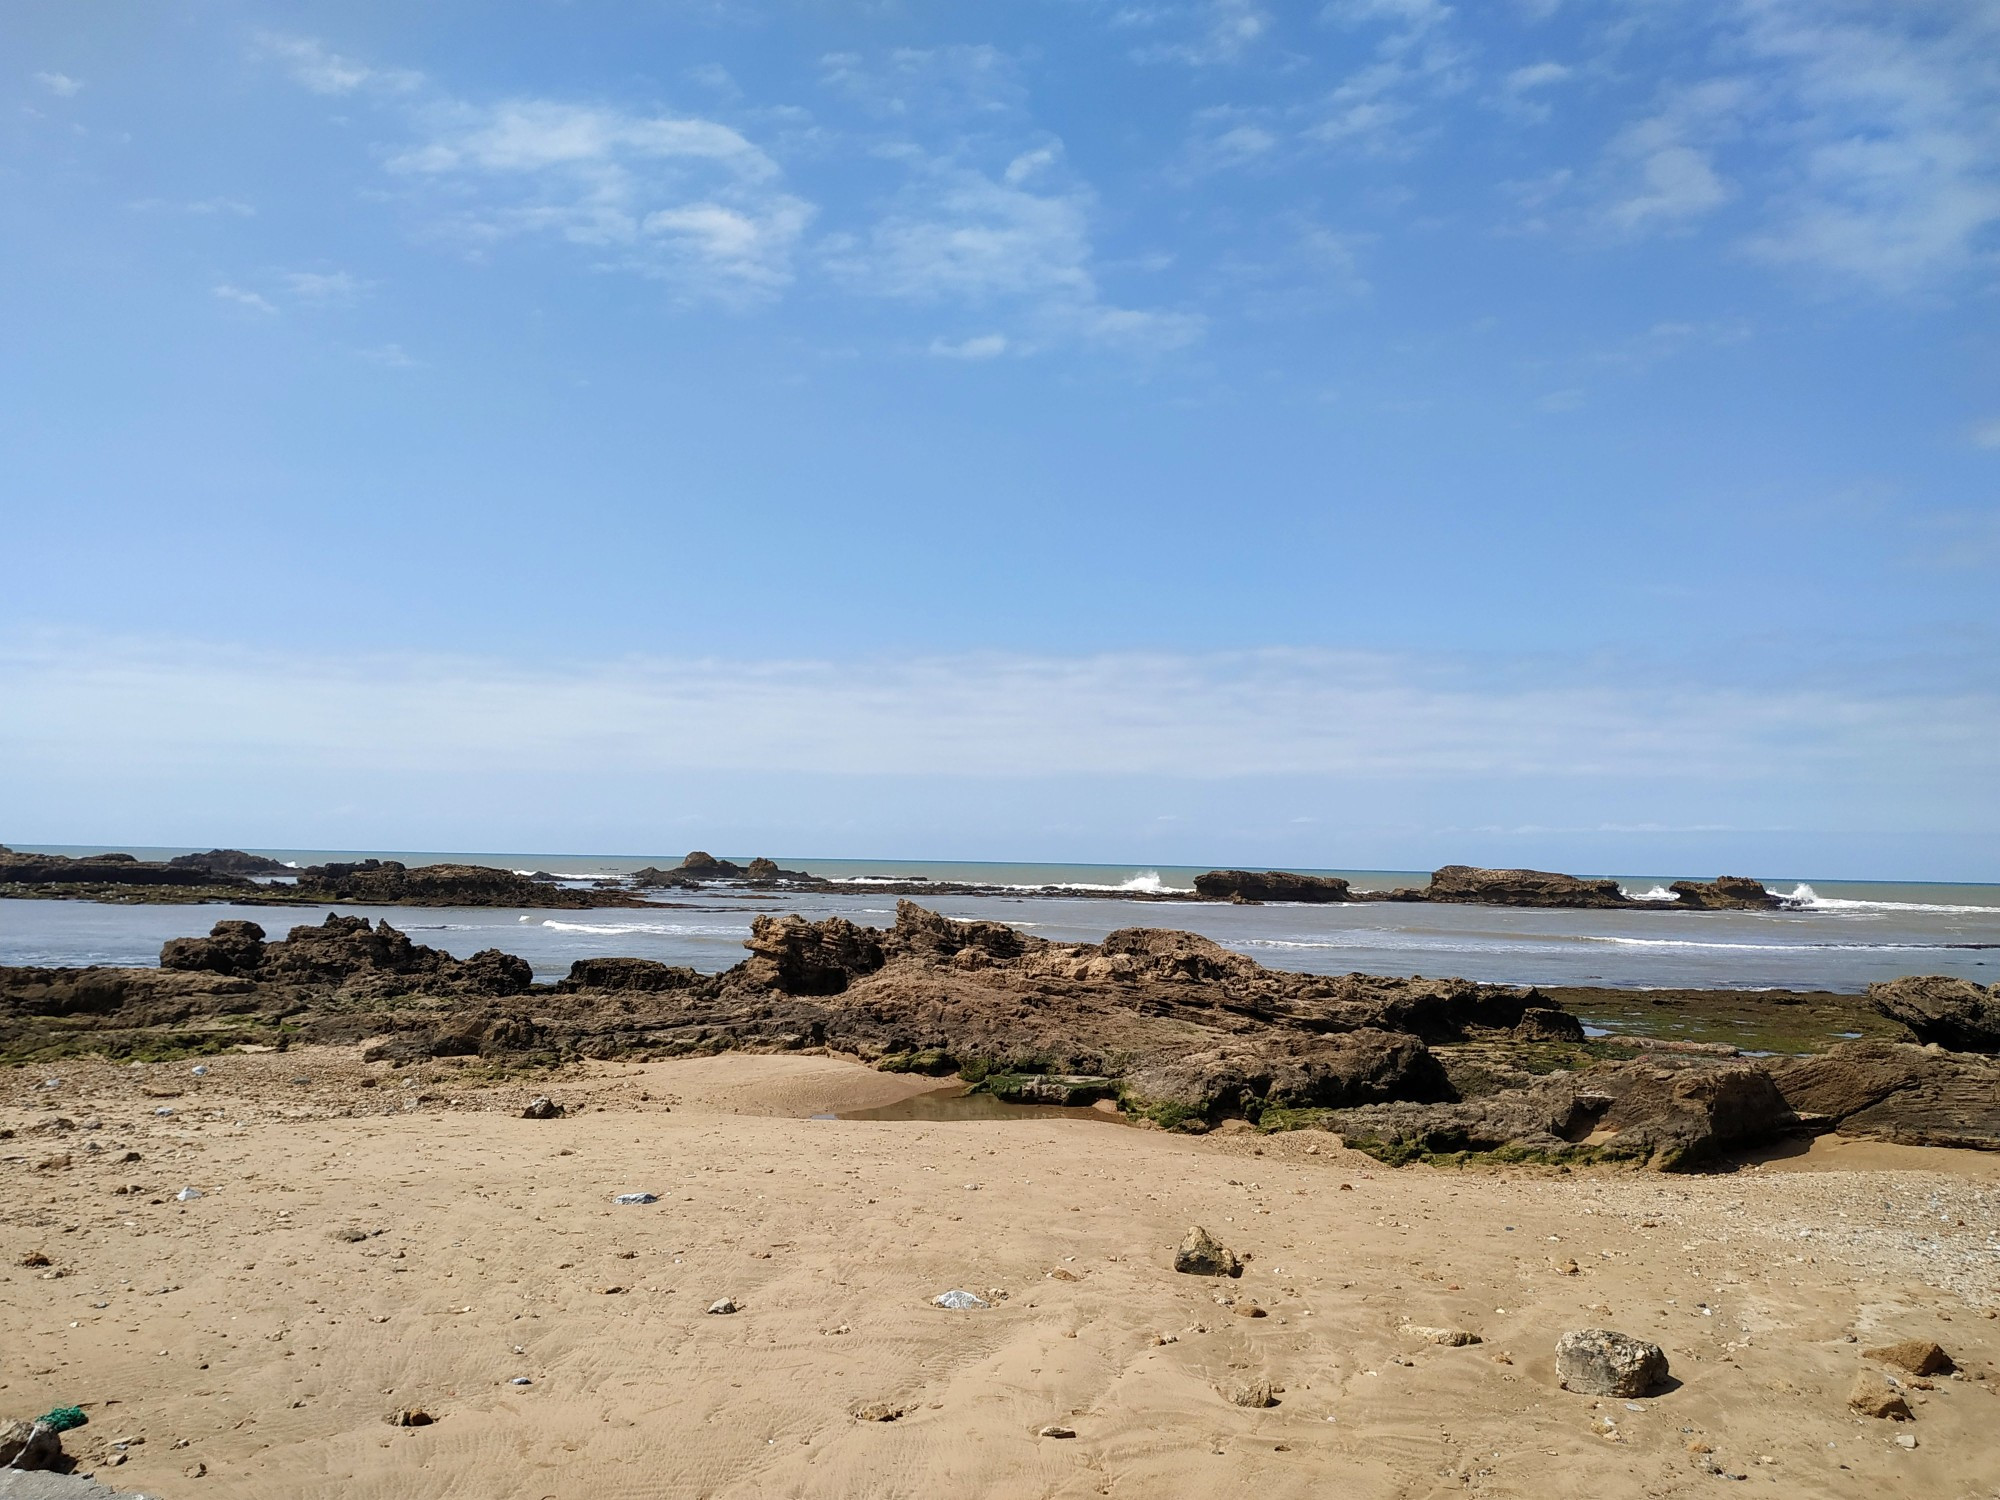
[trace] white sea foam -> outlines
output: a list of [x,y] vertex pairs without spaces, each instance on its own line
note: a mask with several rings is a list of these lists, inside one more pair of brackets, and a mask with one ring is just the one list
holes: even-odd
[[1974,914],[2000,916],[2000,905],[1978,905],[1883,901],[1820,896],[1809,884],[1800,882],[1792,892],[1781,896],[1786,909],[1799,911],[1954,914]]
[[1641,893],[1627,893],[1630,900],[1664,903],[1677,903],[1680,899],[1678,894],[1656,884],[1648,891]]
[[747,928],[741,925],[724,926],[709,924],[645,922],[611,923],[586,923],[544,919],[540,925],[552,930],[602,936],[618,936],[632,934],[646,934],[666,936],[702,936],[741,937]]

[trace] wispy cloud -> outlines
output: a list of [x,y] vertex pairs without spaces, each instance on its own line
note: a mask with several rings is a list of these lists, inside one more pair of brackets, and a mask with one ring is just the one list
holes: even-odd
[[408,93],[423,87],[424,75],[414,70],[374,66],[337,53],[315,38],[266,32],[257,39],[258,52],[283,64],[297,81],[316,94],[339,96],[366,91]]
[[926,305],[950,304],[1006,312],[1017,318],[1032,343],[1082,341],[1141,350],[1179,347],[1201,336],[1200,319],[1177,312],[1119,307],[1102,298],[1093,265],[1094,253],[1090,225],[1094,196],[1064,170],[1059,143],[1047,142],[1015,156],[997,173],[952,159],[918,157],[897,206],[864,234],[829,239],[826,266],[839,283],[866,294]]
[[1774,263],[1802,265],[1894,294],[1924,290],[1994,260],[1989,236],[2000,221],[2000,74],[1991,63],[2000,53],[2000,10],[1978,1],[1883,7],[1779,0],[1744,0],[1747,51],[1782,68],[1784,129],[1797,142],[1790,182],[1774,193],[1768,225],[1748,242],[1753,253]]
[[2000,773],[2000,700],[1987,693],[1939,696],[1738,689],[1628,677],[1622,681],[1435,658],[1298,650],[1172,655],[910,657],[866,662],[625,660],[526,669],[488,658],[301,656],[172,644],[75,639],[0,646],[0,691],[16,709],[0,727],[0,763],[17,766],[48,753],[119,743],[117,725],[146,722],[150,757],[168,764],[199,757],[410,770],[447,770],[474,755],[481,765],[578,773],[579,768],[1033,776],[1078,773],[1195,776],[1335,775],[1360,777],[1601,775],[1739,779],[1828,773],[1891,776],[1916,763],[1941,782],[1971,786]]
[[1629,125],[1612,141],[1606,157],[1612,196],[1603,209],[1603,221],[1622,232],[1679,229],[1715,211],[1735,196],[1735,189],[1717,172],[1712,149],[1719,141],[1736,136],[1755,92],[1746,80],[1722,78],[1667,90],[1653,113]]
[[214,297],[233,307],[267,316],[276,316],[279,312],[277,306],[258,292],[230,284],[217,284],[212,290]]
[[1271,14],[1253,0],[1197,0],[1191,4],[1126,8],[1114,14],[1114,23],[1125,27],[1166,29],[1180,34],[1176,39],[1151,41],[1134,47],[1132,57],[1142,63],[1178,63],[1199,68],[1240,62],[1271,30]]
[[49,93],[62,98],[73,97],[80,92],[83,86],[82,82],[64,73],[50,71],[34,73],[34,81]]
[[963,360],[989,360],[1005,354],[1010,349],[1010,342],[1004,334],[991,333],[970,337],[954,342],[941,339],[933,340],[928,351],[935,356]]
[[373,288],[373,283],[345,271],[321,272],[302,271],[286,273],[281,279],[293,298],[306,303],[323,305],[352,303],[365,295]]
[[1994,417],[1975,423],[1969,431],[1968,436],[1970,442],[1976,447],[1984,449],[2000,449],[2000,417]]

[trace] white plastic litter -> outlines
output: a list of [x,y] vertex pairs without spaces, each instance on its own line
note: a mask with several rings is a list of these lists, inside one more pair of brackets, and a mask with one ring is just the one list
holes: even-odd
[[616,1195],[614,1202],[623,1205],[641,1205],[659,1202],[658,1196],[650,1192],[630,1192]]
[[191,1069],[192,1076],[199,1077],[207,1076],[209,1069],[206,1065],[197,1065]]
[[174,1196],[176,1201],[184,1203],[197,1200],[205,1196],[198,1190],[190,1186],[184,1188]]
[[961,1289],[953,1289],[940,1294],[932,1299],[935,1305],[952,1310],[973,1310],[990,1308],[990,1303],[971,1292]]

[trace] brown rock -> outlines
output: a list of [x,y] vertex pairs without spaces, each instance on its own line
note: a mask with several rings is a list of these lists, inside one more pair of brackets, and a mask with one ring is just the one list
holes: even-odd
[[1350,884],[1344,878],[1273,871],[1216,870],[1197,876],[1194,883],[1196,892],[1204,900],[1226,900],[1244,903],[1275,901],[1281,902],[1338,903],[1350,900]]
[[1255,1409],[1269,1408],[1277,1405],[1276,1388],[1268,1380],[1252,1380],[1218,1387],[1219,1392],[1234,1405]]
[[1192,1226],[1175,1252],[1173,1263],[1175,1271],[1186,1274],[1236,1277],[1241,1275],[1242,1263],[1235,1253],[1216,1240],[1202,1226]]
[[1913,1415],[1907,1401],[1900,1391],[1880,1374],[1872,1371],[1861,1371],[1848,1396],[1848,1406],[1860,1415],[1876,1418],[1900,1421],[1913,1420]]
[[1435,870],[1424,898],[1437,902],[1537,907],[1590,908],[1622,907],[1632,904],[1614,879],[1587,879],[1559,873],[1518,869],[1488,869],[1454,865]]
[[1711,882],[1675,881],[1669,888],[1678,898],[1678,906],[1702,910],[1772,910],[1782,906],[1782,899],[1771,893],[1758,881],[1744,877],[1722,876]]
[[1870,984],[1869,999],[1880,1013],[1907,1026],[1919,1043],[1934,1043],[1954,1052],[2000,1053],[2000,984],[1987,989],[1969,981],[1942,976],[1917,976]]
[[1953,1372],[1956,1367],[1950,1356],[1935,1342],[1913,1338],[1902,1340],[1890,1345],[1864,1350],[1864,1357],[1895,1366],[1914,1376],[1922,1377]]

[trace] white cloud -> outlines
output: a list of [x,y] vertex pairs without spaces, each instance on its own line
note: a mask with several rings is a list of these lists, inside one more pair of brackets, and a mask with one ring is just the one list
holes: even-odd
[[2000,9],[1976,1],[1878,8],[1785,0],[1746,0],[1745,50],[1778,66],[1784,91],[1782,128],[1793,146],[1791,180],[1773,196],[1769,225],[1748,242],[1753,254],[1776,263],[1805,265],[1891,293],[1912,293],[1992,262],[1991,235],[2000,221],[2000,75],[1991,64],[2000,53]]
[[315,38],[266,33],[258,38],[258,49],[263,55],[282,61],[296,80],[315,93],[337,97],[366,90],[405,94],[423,86],[423,74],[412,70],[374,67],[335,53]]
[[1736,190],[1715,168],[1713,150],[1718,143],[1737,137],[1754,102],[1754,88],[1743,79],[1721,78],[1666,90],[1655,112],[1622,129],[1606,153],[1612,195],[1601,211],[1604,222],[1626,233],[1681,228],[1714,212],[1736,195]]
[[1635,230],[1661,223],[1676,224],[1702,217],[1729,201],[1733,191],[1716,173],[1706,154],[1689,146],[1667,146],[1648,154],[1637,164],[1640,180],[1636,190],[1605,208],[1606,220],[1622,229]]
[[417,367],[422,363],[408,354],[399,343],[391,342],[376,347],[357,350],[355,355],[364,360],[387,368],[404,369]]
[[1592,775],[1786,781],[1826,773],[1899,777],[1914,764],[1939,786],[1989,787],[2000,774],[2000,700],[1989,694],[1864,694],[1821,689],[1776,691],[1663,681],[1657,673],[1552,680],[1545,666],[1311,650],[1055,657],[991,654],[852,662],[622,659],[525,668],[497,659],[399,655],[291,655],[184,645],[77,639],[0,646],[0,765],[16,777],[30,764],[122,763],[120,725],[147,723],[149,768],[225,764],[449,774],[466,765],[566,775],[705,770],[879,775],[1197,777],[1324,775],[1355,777]]
[[63,98],[74,97],[84,87],[81,82],[63,73],[50,71],[33,74],[35,81],[51,94]]
[[1573,75],[1573,69],[1550,60],[1514,69],[1504,78],[1504,87],[1511,93],[1519,94],[1542,89],[1567,80]]
[[196,216],[227,216],[248,218],[257,216],[255,207],[245,201],[224,197],[213,197],[199,200],[177,201],[154,198],[135,200],[129,205],[134,212],[178,212]]
[[2000,417],[1993,417],[1977,423],[1971,428],[1968,436],[1970,441],[1974,446],[1984,449],[2000,449]]
[[735,302],[769,295],[791,282],[793,254],[814,206],[783,189],[777,162],[740,132],[718,122],[542,99],[521,99],[484,107],[448,102],[424,111],[427,139],[391,157],[390,168],[410,180],[450,180],[470,201],[451,220],[457,232],[477,244],[521,234],[548,233],[608,255],[610,264],[671,280],[690,295]]
[[941,339],[933,340],[929,347],[930,354],[941,357],[972,361],[980,361],[996,358],[1010,349],[1010,340],[1004,334],[992,333],[967,338],[956,343]]
[[282,279],[293,297],[304,302],[316,304],[341,304],[355,301],[372,289],[373,284],[344,271],[327,272],[288,272]]
[[1381,156],[1409,155],[1418,140],[1441,127],[1434,115],[1436,103],[1470,86],[1472,52],[1453,37],[1453,8],[1432,0],[1340,0],[1326,9],[1329,18],[1352,27],[1385,27],[1374,48],[1377,60],[1348,74],[1313,110],[1314,120],[1302,133],[1307,140]]
[[216,298],[234,306],[261,314],[273,316],[277,315],[278,309],[272,302],[257,292],[229,284],[218,284],[211,291]]
[[1015,58],[995,46],[981,44],[895,49],[876,57],[854,52],[827,53],[819,60],[823,85],[878,117],[905,120],[922,117],[981,120],[1015,113],[1025,105],[1027,96]]
[[827,242],[827,270],[838,282],[864,294],[921,304],[947,303],[1012,312],[1034,343],[1086,341],[1136,350],[1179,348],[1200,336],[1200,321],[1186,314],[1120,308],[1103,301],[1092,265],[1091,194],[1059,173],[1060,148],[1052,144],[1015,156],[998,177],[955,161],[920,158],[897,206],[864,235],[837,237]]
[[1149,43],[1133,49],[1134,60],[1151,63],[1174,62],[1199,67],[1233,63],[1242,59],[1268,32],[1271,22],[1269,13],[1253,0],[1200,0],[1196,3],[1146,11],[1131,9],[1121,12],[1115,20],[1121,25],[1174,25],[1192,33],[1182,41]]

